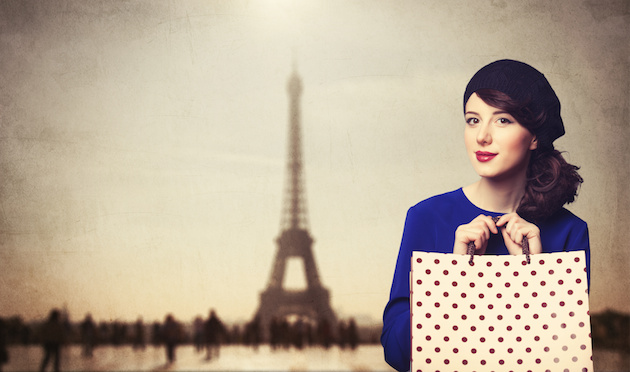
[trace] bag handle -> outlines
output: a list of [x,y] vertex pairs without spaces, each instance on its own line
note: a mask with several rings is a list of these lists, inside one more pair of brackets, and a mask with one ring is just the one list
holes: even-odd
[[[523,253],[526,257],[526,260],[527,264],[530,264],[530,253],[528,241],[527,236],[523,237],[522,245]],[[476,252],[476,247],[473,241],[472,241],[468,243],[467,254],[471,256],[470,257],[469,263],[471,266],[475,263],[473,261],[475,250]],[[496,217],[492,217],[493,222],[497,223],[500,217],[498,216],[494,216]]]

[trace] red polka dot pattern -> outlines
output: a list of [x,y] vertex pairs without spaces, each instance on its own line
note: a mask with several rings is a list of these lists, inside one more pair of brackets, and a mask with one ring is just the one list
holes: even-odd
[[584,251],[531,255],[531,264],[525,264],[525,256],[474,256],[474,266],[469,266],[469,256],[437,253],[414,252],[412,262],[411,296],[412,324],[412,371],[482,370],[519,371],[525,366],[532,370],[551,371],[593,371],[590,322]]

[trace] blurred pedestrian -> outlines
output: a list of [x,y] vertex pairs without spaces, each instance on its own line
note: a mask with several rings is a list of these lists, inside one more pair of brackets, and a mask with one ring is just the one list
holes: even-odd
[[162,328],[161,324],[157,321],[154,321],[151,327],[151,342],[155,348],[156,347],[157,347],[163,343]]
[[348,325],[346,332],[347,332],[347,341],[353,350],[357,348],[359,341],[359,337],[358,330],[356,322],[354,318],[350,318]]
[[41,372],[45,371],[49,361],[53,358],[53,368],[55,372],[60,371],[60,349],[65,337],[64,327],[61,321],[61,315],[59,310],[53,309],[50,313],[47,321],[42,325],[41,332],[41,336],[44,352],[44,357],[43,357],[40,369]]
[[0,372],[1,372],[4,364],[8,363],[9,357],[7,346],[7,326],[4,319],[0,318]]
[[246,325],[244,338],[244,342],[248,345],[253,346],[254,350],[258,350],[258,347],[261,342],[262,338],[261,331],[260,319],[257,315],[252,322]]
[[347,329],[345,321],[341,320],[338,322],[337,329],[337,340],[340,348],[343,349],[346,347],[346,344],[348,340],[347,337]]
[[179,327],[172,314],[168,314],[166,318],[165,323],[163,329],[163,337],[166,349],[168,363],[172,363],[176,360],[175,353],[175,349],[178,341],[179,335]]
[[134,328],[135,334],[134,332],[133,347],[135,349],[144,349],[145,347],[145,336],[144,331],[145,333],[142,317],[139,317],[135,323]]
[[318,323],[317,334],[318,340],[321,346],[322,346],[326,349],[330,348],[333,341],[333,334],[332,325],[330,321],[326,318],[321,318]]
[[94,322],[90,314],[88,313],[85,318],[80,327],[82,344],[83,344],[83,356],[88,357],[93,357],[93,350],[95,339],[96,331],[96,327]]
[[201,352],[203,348],[204,339],[204,322],[202,316],[197,316],[193,322],[193,340],[196,352]]
[[222,323],[219,319],[214,310],[211,310],[209,317],[205,324],[205,334],[207,353],[207,359],[209,360],[215,355],[218,357],[220,353],[220,346],[221,338],[225,331],[224,327]]

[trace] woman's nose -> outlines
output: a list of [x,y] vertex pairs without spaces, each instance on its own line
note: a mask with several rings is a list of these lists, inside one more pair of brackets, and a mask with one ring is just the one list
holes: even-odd
[[492,140],[491,129],[489,125],[484,123],[485,124],[481,124],[478,128],[477,138],[476,138],[478,143],[481,144],[488,144],[492,142]]

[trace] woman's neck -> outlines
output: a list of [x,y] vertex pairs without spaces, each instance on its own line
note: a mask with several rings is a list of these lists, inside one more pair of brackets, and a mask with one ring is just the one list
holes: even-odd
[[495,182],[486,178],[481,178],[480,180],[463,188],[464,193],[471,202],[478,207],[484,210],[502,213],[511,213],[516,211],[525,192],[525,182]]

